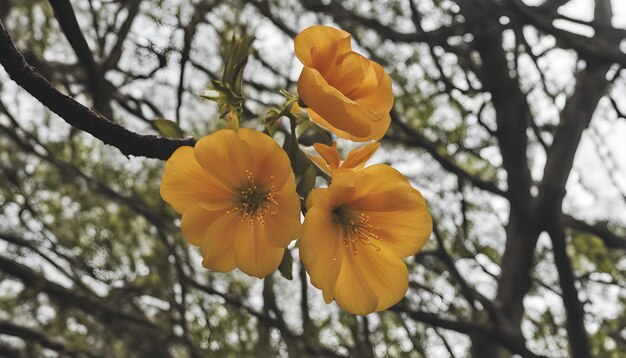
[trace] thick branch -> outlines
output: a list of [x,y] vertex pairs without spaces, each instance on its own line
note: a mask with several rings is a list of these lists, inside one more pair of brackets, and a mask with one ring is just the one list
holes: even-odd
[[117,39],[115,44],[107,57],[102,63],[101,67],[103,71],[114,68],[117,64],[121,56],[123,48],[123,44],[127,37],[130,32],[133,23],[139,11],[140,5],[142,0],[134,0],[127,3],[128,9],[128,14],[124,22],[117,32]]
[[439,45],[445,48],[449,47],[446,41],[448,37],[463,34],[463,29],[458,26],[454,26],[450,27],[444,26],[427,33],[413,32],[400,32],[384,24],[373,18],[358,15],[353,10],[345,8],[340,1],[331,1],[327,3],[315,0],[306,0],[301,2],[304,7],[309,11],[326,13],[331,14],[336,21],[340,22],[345,21],[346,23],[351,22],[357,23],[364,28],[373,29],[382,37],[393,41],[410,43],[421,42],[428,42],[433,45]]
[[[480,55],[482,63],[477,74],[485,89],[491,93],[496,116],[497,128],[495,132],[503,161],[503,166],[507,173],[508,197],[511,205],[507,227],[507,238],[505,250],[502,259],[502,273],[498,283],[497,302],[509,324],[503,328],[522,336],[520,325],[524,310],[523,297],[530,288],[531,282],[530,272],[533,265],[535,244],[539,233],[533,218],[530,171],[528,166],[526,129],[532,118],[526,98],[520,89],[518,79],[511,77],[506,54],[502,46],[502,29],[496,18],[482,9],[478,0],[466,0],[458,2],[475,36],[474,46]],[[484,347],[474,347],[474,349],[485,349],[479,356],[498,355],[487,343]]]
[[[554,16],[548,16],[524,4],[522,0],[513,0],[501,2],[511,8],[511,14],[515,15],[523,21],[533,25],[538,29],[554,36],[564,45],[576,51],[584,58],[592,58],[612,63],[617,63],[626,66],[626,54],[620,51],[619,46],[619,36],[610,36],[620,32],[619,31],[603,32],[601,36],[597,36],[599,32],[596,28],[596,35],[592,41],[587,37],[554,27],[553,25]],[[601,1],[608,4],[610,1],[603,0]]]
[[434,327],[438,327],[470,335],[478,334],[488,337],[495,342],[497,342],[511,351],[524,357],[540,357],[526,348],[523,341],[515,338],[500,330],[482,326],[471,322],[458,321],[446,319],[441,317],[436,314],[432,313],[414,310],[407,307],[405,305],[399,304],[390,309],[394,311],[407,314],[411,319]]
[[600,238],[608,249],[619,249],[626,250],[626,237],[618,235],[612,231],[605,225],[601,223],[590,224],[581,220],[580,220],[568,215],[564,215],[564,224],[573,229],[594,235]]
[[561,203],[565,193],[565,185],[572,169],[576,151],[579,145],[584,130],[588,127],[599,101],[607,92],[609,84],[605,76],[611,65],[605,63],[601,64],[590,62],[585,70],[579,77],[573,94],[567,101],[562,113],[561,124],[557,131],[553,142],[548,151],[542,182],[539,188],[538,203],[540,210],[547,210],[551,207],[555,210],[560,210]]
[[82,350],[78,351],[66,343],[61,340],[50,337],[43,332],[35,329],[19,325],[6,320],[0,320],[0,334],[3,334],[21,338],[29,342],[36,342],[44,347],[69,356],[96,356],[95,354]]
[[94,107],[106,116],[112,117],[112,111],[109,102],[109,97],[106,93],[103,84],[103,74],[100,69],[94,58],[91,50],[80,28],[74,11],[71,4],[68,0],[48,0],[54,9],[54,13],[60,25],[62,30],[75,53],[87,76],[87,86],[91,94]]
[[566,238],[561,219],[555,217],[552,221],[553,225],[548,231],[552,240],[555,264],[557,268],[562,294],[561,294],[567,315],[566,324],[571,352],[573,358],[591,358],[591,347],[584,323],[584,311],[583,306],[578,297],[572,266],[566,251]]
[[87,313],[95,314],[103,319],[118,319],[138,324],[147,329],[157,329],[157,326],[143,317],[121,311],[117,308],[111,306],[107,303],[99,299],[82,294],[77,291],[67,288],[47,280],[42,276],[31,269],[21,264],[0,256],[0,271],[4,272],[21,280],[27,286],[31,288],[37,288],[47,294],[61,304],[67,305],[78,308]]
[[98,115],[76,101],[60,92],[25,61],[21,53],[17,50],[3,24],[0,21],[0,62],[12,79],[40,102],[62,118],[69,124],[94,136],[102,141],[119,149],[123,154],[161,159],[166,159],[180,146],[192,146],[196,143],[194,139],[177,140],[149,135],[139,135]]
[[98,76],[98,67],[94,59],[90,48],[85,38],[82,33],[71,4],[68,0],[49,0],[54,10],[55,15],[67,39],[75,53],[78,59],[88,72],[89,77]]

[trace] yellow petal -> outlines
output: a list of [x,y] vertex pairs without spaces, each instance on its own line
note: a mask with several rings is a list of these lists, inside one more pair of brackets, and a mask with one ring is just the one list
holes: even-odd
[[247,181],[247,175],[246,170],[250,170],[251,156],[248,144],[239,137],[238,133],[232,130],[224,129],[219,130],[200,139],[196,144],[194,148],[195,157],[200,166],[208,172],[225,183],[229,188],[242,188]]
[[160,189],[160,193],[163,199],[173,207],[177,212],[182,214],[185,210],[197,203],[202,202],[207,206],[217,210],[231,206],[232,202],[232,192],[213,176],[208,173],[199,165],[194,156],[194,148],[185,146],[177,149],[168,160],[166,163],[161,185]]
[[223,211],[214,211],[208,210],[200,204],[196,204],[187,209],[182,215],[181,224],[181,228],[184,238],[191,244],[195,246],[201,246],[209,230],[210,226],[225,214]]
[[354,314],[366,315],[372,312],[386,309],[398,302],[404,297],[408,288],[408,270],[403,261],[392,253],[382,248],[377,251],[372,247],[366,248],[359,244],[356,256],[350,249],[345,249],[340,273],[335,291],[335,299],[340,307]]
[[[281,188],[290,177],[295,189],[295,180],[293,176],[290,162],[288,157],[284,150],[270,136],[258,131],[242,127],[239,131],[239,137],[247,144],[250,149],[250,161],[247,166],[246,169],[253,173],[256,183],[266,183]],[[223,168],[224,163],[220,164]]]
[[372,123],[370,135],[366,137],[362,138],[356,138],[352,137],[350,140],[357,141],[380,140],[386,133],[389,127],[391,122],[391,118],[389,113],[384,113],[379,121]]
[[324,118],[327,123],[331,124],[330,129],[336,128],[356,136],[363,137],[369,135],[371,130],[371,122],[381,120],[381,115],[357,104],[345,96],[335,88],[331,87],[317,70],[304,67],[298,81],[298,92],[301,98],[313,112]]
[[368,180],[368,186],[375,185],[377,181],[380,186],[376,191],[366,189],[365,184],[361,184],[364,180],[359,184],[355,190],[351,200],[345,204],[345,206],[356,209],[365,211],[392,212],[406,210],[415,210],[421,206],[421,201],[414,191],[409,185],[401,183],[385,183],[375,180]]
[[365,142],[375,140],[380,140],[385,134],[390,125],[391,119],[389,114],[381,114],[379,120],[370,122],[370,133],[363,136],[354,135],[353,133],[339,129],[321,116],[312,109],[308,107],[307,112],[311,120],[323,127],[328,129],[337,136],[356,142]]
[[303,235],[299,246],[300,258],[310,277],[312,285],[322,290],[324,298],[327,303],[331,303],[333,296],[336,283],[342,263],[342,250],[344,245],[342,237],[342,228],[333,220],[331,211],[318,207],[314,207],[307,212],[303,228]]
[[276,192],[275,199],[278,203],[276,211],[276,215],[267,215],[265,226],[266,238],[269,244],[278,247],[284,247],[288,246],[290,242],[298,238],[301,232],[301,205],[299,196],[295,190],[295,184],[290,180],[280,191]]
[[381,240],[380,243],[399,257],[403,258],[411,256],[418,252],[427,242],[432,232],[432,219],[425,205],[413,210],[386,212],[363,212],[370,218],[371,222],[375,224],[381,228],[375,232]]
[[357,177],[337,174],[333,179],[332,183],[328,189],[328,206],[333,210],[338,207],[343,205],[346,203],[351,201],[354,195],[355,190],[357,190],[356,183]]
[[355,52],[351,51],[343,54],[338,59],[338,63],[334,66],[330,67],[324,77],[329,84],[341,92],[348,98],[353,99],[362,97],[368,94],[378,86],[378,77],[372,62],[363,56]]
[[304,30],[297,35],[294,41],[294,46],[296,55],[301,62],[307,67],[312,67],[324,72],[327,67],[335,62],[338,56],[351,50],[351,39],[350,34],[342,30],[327,26],[313,26]]
[[310,159],[321,168],[324,172],[329,173],[331,172],[331,169],[328,163],[324,158],[320,157],[313,156],[309,156]]
[[328,188],[318,188],[312,190],[309,194],[307,198],[306,205],[307,210],[314,206],[326,208],[328,207]]
[[234,257],[234,243],[238,233],[237,230],[239,221],[237,215],[225,214],[210,226],[202,243],[203,266],[208,269],[219,272],[227,272],[231,271],[237,267]]
[[382,240],[380,244],[388,248],[400,257],[407,257],[414,254],[424,246],[430,236],[432,229],[432,220],[425,202],[420,192],[412,187],[406,178],[396,170],[383,164],[368,167],[359,172],[358,178],[352,197],[345,203],[345,209],[355,218],[362,213],[368,216],[374,226],[381,227],[376,233]]
[[[421,195],[416,189],[412,188],[407,179],[399,172],[390,166],[383,164],[368,166],[354,176],[356,181],[354,193],[349,201],[345,202],[346,206],[357,209],[380,211],[388,211],[409,210],[420,207],[424,205],[424,201]],[[350,179],[350,173],[344,173],[341,180]]]
[[349,152],[345,160],[341,166],[341,168],[351,169],[354,168],[362,168],[371,157],[380,147],[380,142],[374,142],[366,145],[360,148],[353,150]]
[[340,154],[335,147],[328,146],[321,143],[316,143],[313,145],[317,152],[326,160],[332,171],[338,168],[340,164],[341,160]]
[[361,260],[358,259],[359,255],[354,255],[350,249],[344,247],[342,251],[342,259],[340,272],[336,284],[334,292],[334,297],[338,305],[345,310],[356,315],[366,315],[375,311],[378,304],[377,294],[370,286],[368,282],[368,275],[361,267]]
[[247,219],[242,222],[238,222],[235,226],[237,227],[237,235],[234,245],[234,254],[237,267],[243,272],[251,276],[262,278],[266,277],[277,269],[282,259],[284,252],[284,248],[278,248],[269,244],[265,236],[265,230],[257,223],[251,224]]
[[381,114],[388,114],[393,106],[394,99],[392,89],[392,82],[390,77],[380,65],[372,61],[370,61],[374,74],[375,72],[377,86],[374,88],[365,88],[365,86],[361,87],[359,91],[351,95],[351,97],[355,102],[364,107]]

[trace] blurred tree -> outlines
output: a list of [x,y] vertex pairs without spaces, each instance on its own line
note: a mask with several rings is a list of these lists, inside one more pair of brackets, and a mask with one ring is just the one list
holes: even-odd
[[[531,6],[521,0],[399,0],[377,1],[197,0],[121,1],[103,0],[0,0],[0,101],[0,356],[293,356],[384,356],[489,357],[524,356],[621,357],[626,349],[625,279],[626,221],[626,157],[616,149],[626,133],[624,55],[625,29],[616,26],[613,8],[625,11],[622,2],[605,0],[547,0]],[[291,38],[302,28],[317,23],[334,24],[352,33],[357,47],[392,73],[396,97],[391,129],[383,140],[384,153],[375,158],[400,168],[424,192],[436,223],[428,246],[408,262],[412,277],[406,299],[386,312],[356,318],[324,303],[319,292],[308,284],[306,273],[297,264],[292,282],[276,274],[260,282],[237,273],[215,274],[202,269],[197,251],[181,239],[178,216],[161,201],[158,191],[163,162],[180,145],[193,145],[194,139],[169,139],[186,133],[198,137],[224,124],[215,106],[197,95],[220,76],[232,32],[243,26],[258,37],[245,78],[244,125],[252,126],[267,107],[281,103],[280,88],[295,91]],[[573,8],[585,19],[570,15]]]

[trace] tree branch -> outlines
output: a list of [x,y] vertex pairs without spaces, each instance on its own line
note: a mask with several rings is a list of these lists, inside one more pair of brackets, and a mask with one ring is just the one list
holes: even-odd
[[[401,129],[408,136],[404,138],[393,137],[393,141],[404,143],[404,144],[425,149],[444,169],[468,181],[475,186],[482,189],[503,197],[507,197],[508,193],[498,187],[495,183],[481,179],[468,172],[457,164],[451,159],[441,154],[437,147],[420,133],[402,121],[399,116],[396,110],[392,108],[391,115],[392,123]],[[392,138],[386,135],[382,140],[389,140]]]
[[[593,42],[587,37],[557,28],[552,25],[554,18],[550,16],[546,16],[538,12],[531,7],[526,5],[520,0],[512,0],[501,2],[512,9],[511,14],[515,15],[526,22],[534,26],[538,29],[554,36],[563,44],[579,53],[583,58],[592,58],[606,62],[617,63],[626,66],[626,55],[618,48],[620,37],[613,38],[605,36],[598,36],[597,30]],[[603,0],[600,2],[609,3],[609,1]],[[616,45],[614,43],[618,40]]]
[[571,353],[573,358],[591,358],[591,347],[584,323],[584,308],[578,297],[578,292],[576,288],[574,275],[572,266],[566,251],[566,239],[564,230],[562,225],[562,219],[555,217],[552,221],[553,225],[548,229],[553,245],[554,260],[559,276],[559,281],[562,292],[562,297],[566,313],[566,324]]
[[0,62],[12,79],[40,102],[63,119],[72,126],[91,134],[105,143],[119,149],[123,154],[161,159],[166,159],[180,146],[192,146],[196,143],[194,138],[180,140],[172,139],[148,135],[142,135],[132,132],[121,126],[110,121],[102,116],[98,115],[76,101],[60,92],[25,61],[21,53],[17,50],[3,24],[0,21]]
[[91,50],[80,28],[74,11],[71,4],[68,0],[48,0],[53,8],[55,16],[62,30],[75,53],[87,76],[87,86],[91,94],[92,100],[95,108],[102,112],[105,116],[112,117],[112,110],[109,101],[110,96],[107,95],[103,81],[103,73],[94,58]]
[[80,349],[75,349],[65,342],[63,340],[50,337],[43,332],[35,329],[15,324],[6,320],[0,320],[0,334],[3,334],[21,338],[30,342],[36,342],[44,347],[69,356],[84,356],[95,357],[100,356],[91,352]]
[[618,235],[609,229],[606,224],[598,223],[591,224],[568,215],[564,215],[563,221],[566,226],[576,230],[594,235],[600,238],[608,249],[619,249],[626,250],[626,237]]
[[406,314],[413,320],[424,323],[431,326],[451,330],[469,335],[478,334],[486,336],[510,350],[513,353],[519,354],[524,357],[533,357],[531,358],[542,357],[535,354],[526,348],[523,341],[510,336],[504,331],[482,326],[471,322],[458,321],[446,319],[439,316],[437,314],[410,309],[401,303],[391,308],[392,311]]
[[117,39],[115,44],[106,58],[102,62],[101,67],[103,71],[114,68],[121,57],[124,42],[130,32],[133,23],[139,11],[140,5],[142,0],[133,0],[125,4],[128,8],[128,13],[124,22],[116,33],[117,33]]
[[87,313],[95,314],[103,319],[118,319],[137,324],[147,329],[159,329],[155,324],[143,317],[121,311],[116,307],[114,308],[104,301],[96,298],[85,295],[79,292],[49,281],[42,276],[31,269],[21,264],[0,256],[0,270],[23,281],[26,286],[39,289],[47,294],[61,304],[77,307]]

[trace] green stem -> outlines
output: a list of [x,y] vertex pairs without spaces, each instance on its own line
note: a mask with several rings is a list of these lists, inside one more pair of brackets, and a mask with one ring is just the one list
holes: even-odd
[[297,124],[295,118],[289,116],[291,127],[291,156],[295,164],[297,153],[297,149],[298,145],[296,131]]

